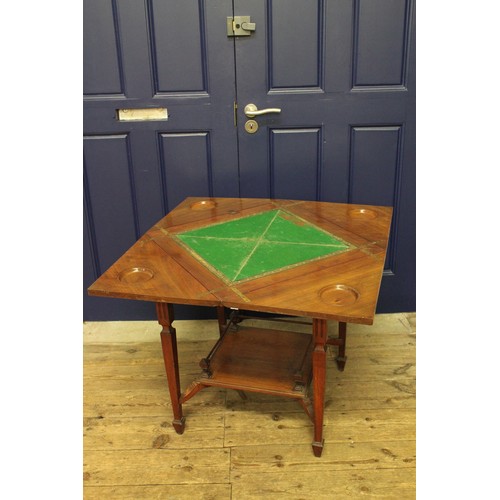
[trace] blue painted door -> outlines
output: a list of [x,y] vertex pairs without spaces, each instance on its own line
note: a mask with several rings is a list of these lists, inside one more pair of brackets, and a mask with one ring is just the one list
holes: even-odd
[[[394,212],[391,237],[379,301],[378,311],[413,311],[415,307],[415,199],[414,158],[415,144],[414,5],[410,0],[234,0],[235,15],[250,15],[257,28],[250,37],[241,38],[235,45],[238,100],[238,118],[240,193],[242,197],[271,197],[393,206]],[[279,108],[281,112],[254,117],[259,127],[255,133],[246,133],[244,108],[250,102],[260,109]]]
[[[161,217],[188,196],[238,196],[237,130],[234,125],[235,82],[233,41],[224,31],[227,17],[232,13],[232,0],[84,0],[84,172],[85,217],[84,224],[84,290],[88,286]],[[84,319],[97,320],[154,318],[153,304],[123,300],[88,297],[84,291]],[[119,121],[117,109],[167,108],[168,119],[160,121]]]
[[[412,0],[146,0],[142,3],[131,0],[84,0],[85,94],[84,115],[85,195],[85,241],[84,284],[85,288],[156,221],[187,195],[292,198],[395,206],[392,234],[378,311],[415,310],[415,200],[414,20]],[[148,303],[85,297],[84,312],[85,319],[134,319],[155,317]],[[116,117],[116,109],[166,107],[169,116],[167,121],[120,122]],[[226,20],[234,11],[234,15],[249,15],[256,28],[249,37],[227,37]],[[259,108],[281,108],[281,113],[254,117],[259,127],[253,135],[245,131],[244,107],[251,102]],[[187,308],[180,317],[196,314]]]

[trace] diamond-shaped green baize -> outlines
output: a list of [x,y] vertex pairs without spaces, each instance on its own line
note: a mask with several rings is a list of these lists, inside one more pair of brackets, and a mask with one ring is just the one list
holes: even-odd
[[178,234],[178,238],[210,267],[230,281],[240,281],[293,266],[348,249],[349,245],[332,235],[293,215],[280,210],[271,210],[262,213],[208,226]]
[[179,235],[179,238],[187,245],[204,259],[207,263],[225,276],[231,281],[235,279],[243,263],[247,259],[255,245],[255,241],[243,239],[222,239],[194,237],[185,235]]
[[266,241],[288,242],[314,244],[330,244],[347,248],[347,245],[338,239],[301,219],[289,216],[280,212],[275,218],[264,236]]
[[235,280],[243,280],[255,276],[271,272],[276,270],[308,261],[334,253],[344,248],[322,245],[311,245],[298,243],[278,242],[261,242],[257,247],[235,278]]
[[215,224],[198,229],[189,231],[182,234],[192,236],[222,238],[257,238],[261,236],[276,215],[277,210],[273,210],[255,215],[246,217],[222,223]]

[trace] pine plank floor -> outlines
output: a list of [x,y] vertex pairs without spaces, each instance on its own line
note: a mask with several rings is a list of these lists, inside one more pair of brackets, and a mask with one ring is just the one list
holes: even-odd
[[[84,396],[83,419],[84,445],[84,496],[85,500],[144,499],[328,499],[358,498],[415,499],[416,458],[415,453],[415,368],[416,313],[378,314],[373,326],[348,325],[346,369],[339,373],[334,362],[335,348],[329,346],[324,431],[325,447],[321,458],[315,458],[311,449],[313,426],[299,405],[291,400],[250,393],[247,401],[242,400],[236,392],[212,388],[202,391],[184,405],[186,429],[182,437],[176,434],[170,423],[172,418],[159,338],[160,327],[155,321],[84,323]],[[207,354],[218,335],[216,321],[178,321],[173,324],[177,328],[181,383],[184,389],[199,373],[198,360]],[[328,331],[335,335],[337,325],[332,321]],[[294,325],[295,329],[304,331],[304,326]]]

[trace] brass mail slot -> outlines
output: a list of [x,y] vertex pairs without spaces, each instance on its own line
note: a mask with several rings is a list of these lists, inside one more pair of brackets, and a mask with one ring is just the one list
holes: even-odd
[[167,108],[146,108],[142,109],[117,109],[117,116],[119,121],[145,121],[164,120],[168,120],[168,112]]

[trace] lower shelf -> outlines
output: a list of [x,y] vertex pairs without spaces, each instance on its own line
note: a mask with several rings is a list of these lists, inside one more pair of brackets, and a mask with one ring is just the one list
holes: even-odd
[[210,365],[212,376],[200,378],[196,383],[205,386],[214,386],[246,391],[263,393],[295,398],[305,398],[312,371],[312,357],[313,343],[312,334],[245,327],[241,326],[237,331],[228,333],[224,338],[221,345],[212,359]]

